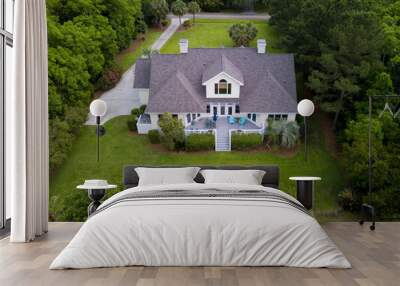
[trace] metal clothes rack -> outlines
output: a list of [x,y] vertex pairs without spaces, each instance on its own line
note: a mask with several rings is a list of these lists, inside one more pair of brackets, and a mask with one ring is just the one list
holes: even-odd
[[[368,136],[368,203],[362,205],[361,212],[361,217],[359,222],[361,226],[368,217],[372,223],[370,227],[371,230],[375,230],[375,210],[371,203],[372,183],[372,140],[371,136],[372,122],[372,102],[374,98],[384,98],[388,99],[393,98],[400,99],[400,95],[369,95],[369,113]],[[397,111],[396,114],[397,116]]]

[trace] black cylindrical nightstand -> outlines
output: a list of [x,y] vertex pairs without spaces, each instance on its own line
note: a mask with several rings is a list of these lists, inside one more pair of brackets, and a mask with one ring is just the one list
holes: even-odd
[[303,205],[306,209],[310,210],[313,208],[314,202],[314,182],[322,179],[319,177],[290,177],[289,179],[297,182],[297,194],[296,196],[298,201],[303,204]]

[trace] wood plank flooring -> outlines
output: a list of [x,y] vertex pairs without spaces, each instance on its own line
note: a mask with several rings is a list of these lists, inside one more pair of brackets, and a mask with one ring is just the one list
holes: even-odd
[[400,222],[394,222],[378,223],[375,233],[368,230],[368,225],[360,226],[355,222],[346,223],[328,223],[323,226],[331,238],[345,254],[352,264],[353,268],[348,270],[334,269],[311,269],[280,267],[133,267],[78,270],[48,270],[49,264],[74,235],[81,225],[80,223],[50,223],[49,233],[43,237],[29,244],[10,244],[7,237],[0,241],[0,286],[39,285],[66,286],[83,285],[121,285],[144,286],[211,286],[222,285],[226,286],[305,285],[355,285],[368,286],[372,285],[383,286],[400,285]]

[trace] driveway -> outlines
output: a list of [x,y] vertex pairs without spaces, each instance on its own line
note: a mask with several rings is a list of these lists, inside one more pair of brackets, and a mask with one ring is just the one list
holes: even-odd
[[[101,120],[102,124],[115,117],[123,115],[129,115],[132,109],[140,106],[140,102],[139,95],[133,90],[135,64],[123,74],[121,79],[115,87],[103,93],[100,99],[104,100],[107,104],[107,113]],[[195,17],[199,18],[220,19],[237,19],[260,20],[269,20],[270,16],[266,14],[242,13],[238,14],[228,13],[200,13]],[[160,50],[163,46],[175,32],[179,26],[179,19],[172,15],[167,16],[171,19],[171,24],[154,43],[151,48],[154,50]],[[95,125],[95,117],[89,113],[86,125]],[[182,17],[182,22],[192,17],[192,15],[188,14]]]
[[[140,100],[138,95],[133,89],[135,65],[133,65],[123,74],[121,79],[115,87],[103,93],[100,99],[104,100],[107,104],[107,113],[101,120],[102,124],[115,117],[123,115],[129,115],[132,109],[140,106]],[[179,22],[178,18],[172,18],[170,26],[168,27],[154,43],[151,48],[154,50],[159,50],[169,39],[179,27]],[[95,125],[95,117],[89,113],[86,125]],[[186,20],[186,17],[181,20]]]

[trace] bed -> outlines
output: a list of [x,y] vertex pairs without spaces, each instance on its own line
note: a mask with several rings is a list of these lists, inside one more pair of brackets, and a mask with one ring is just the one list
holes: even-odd
[[259,185],[249,184],[205,182],[204,177],[200,172],[196,174],[192,183],[140,185],[137,166],[125,166],[123,172],[123,183],[126,189],[103,202],[95,213],[86,221],[73,239],[51,264],[50,269],[110,267],[141,265],[148,266],[272,266],[350,268],[350,263],[317,222],[298,201],[289,195],[279,190],[279,168],[275,166],[255,166],[249,167],[227,166],[222,167],[204,166],[200,167],[203,173],[209,170],[258,170],[264,171]]

